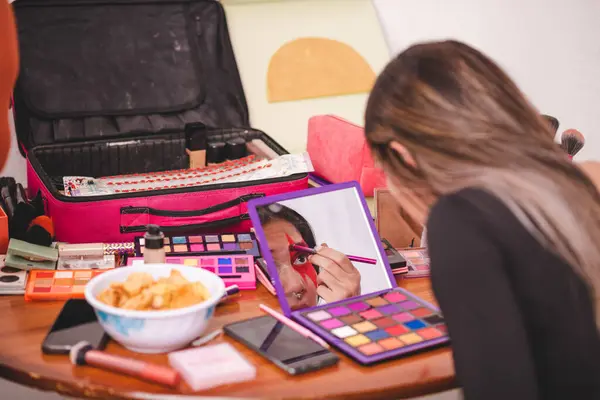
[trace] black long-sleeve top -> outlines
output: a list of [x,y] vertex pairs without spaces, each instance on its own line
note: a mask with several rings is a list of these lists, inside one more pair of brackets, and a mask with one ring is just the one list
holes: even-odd
[[600,399],[600,336],[595,323],[593,305],[589,288],[567,263],[539,243],[498,198],[479,189],[466,189],[457,193],[443,197],[433,206],[427,224],[433,290],[447,322],[453,350],[456,373],[467,400],[519,400],[554,399],[559,400]]

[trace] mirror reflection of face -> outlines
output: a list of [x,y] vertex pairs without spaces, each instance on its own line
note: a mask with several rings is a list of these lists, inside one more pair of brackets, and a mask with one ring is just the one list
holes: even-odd
[[294,243],[307,246],[299,231],[291,223],[284,220],[274,219],[263,225],[264,233],[279,275],[280,280],[287,300],[289,305],[292,310],[316,306],[318,298],[316,290],[316,282],[317,274],[315,268],[308,260],[308,255],[290,249],[290,244]]

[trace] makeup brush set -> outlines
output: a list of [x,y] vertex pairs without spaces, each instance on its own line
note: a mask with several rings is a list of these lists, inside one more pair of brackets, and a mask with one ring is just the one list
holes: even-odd
[[0,204],[6,215],[8,220],[9,232],[9,237],[18,239],[43,246],[48,246],[52,243],[54,236],[54,229],[53,224],[50,218],[44,214],[44,205],[40,194],[29,201],[22,185],[18,183],[11,177],[2,177],[0,180]]

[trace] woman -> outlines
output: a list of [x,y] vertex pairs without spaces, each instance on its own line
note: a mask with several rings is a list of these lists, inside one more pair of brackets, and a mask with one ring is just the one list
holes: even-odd
[[315,248],[316,244],[315,236],[308,222],[300,214],[288,207],[276,203],[258,209],[258,213],[265,236],[278,271],[279,276],[289,305],[292,310],[316,306],[319,301],[327,303],[340,300],[360,294],[360,274],[347,257],[343,254],[323,244],[317,249],[318,253],[310,256],[304,253],[291,249],[289,245],[296,244],[306,247]]
[[501,69],[483,54],[462,43],[446,41],[413,46],[396,57],[379,76],[369,99],[365,119],[366,136],[372,151],[387,173],[389,184],[404,208],[411,209],[417,220],[426,214],[433,289],[447,322],[452,343],[456,372],[467,399],[504,400],[527,399],[600,399],[600,196],[591,181],[567,157],[555,143],[548,124]]

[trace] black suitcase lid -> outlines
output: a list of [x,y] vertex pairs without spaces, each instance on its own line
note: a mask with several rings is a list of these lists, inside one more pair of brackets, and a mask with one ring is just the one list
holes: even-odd
[[18,31],[21,63],[20,74],[14,93],[15,122],[19,140],[26,149],[37,145],[78,142],[101,139],[122,139],[135,135],[182,131],[187,123],[202,123],[208,127],[249,127],[248,109],[229,36],[224,10],[217,0],[19,0],[14,5]]

